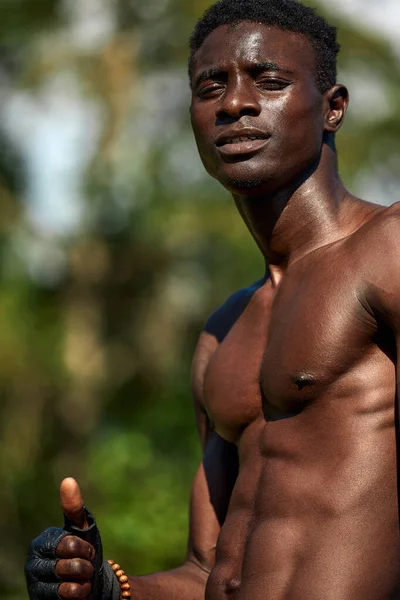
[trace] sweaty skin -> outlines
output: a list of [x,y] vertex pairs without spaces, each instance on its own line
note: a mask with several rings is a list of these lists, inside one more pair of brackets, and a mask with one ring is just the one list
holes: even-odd
[[[199,151],[208,172],[232,191],[239,210],[266,259],[268,276],[252,289],[238,294],[212,318],[204,335],[219,342],[204,371],[202,404],[216,434],[238,448],[239,470],[224,523],[218,539],[215,563],[207,584],[206,600],[382,600],[397,597],[400,565],[396,460],[396,342],[400,301],[398,244],[400,207],[385,210],[350,196],[338,177],[332,136],[342,124],[348,101],[347,91],[340,84],[322,96],[317,89],[314,54],[310,43],[303,36],[263,25],[243,22],[238,27],[223,26],[214,31],[199,50],[194,63],[192,121]],[[220,326],[221,319],[227,323],[225,331]]]
[[204,380],[204,405],[218,435],[238,446],[240,468],[227,516],[218,541],[216,563],[208,582],[206,600],[260,600],[266,598],[270,600],[376,600],[394,598],[399,580],[399,545],[396,470],[395,407],[395,374],[396,340],[384,323],[376,320],[368,302],[369,277],[381,272],[383,257],[379,249],[378,235],[385,227],[381,222],[393,215],[400,220],[400,207],[381,215],[380,211],[353,235],[310,254],[290,267],[277,288],[270,279],[257,285],[246,308],[222,341],[209,363]]
[[[337,84],[323,94],[317,85],[315,53],[310,41],[302,35],[245,20],[234,27],[223,25],[211,33],[196,54],[193,69],[191,117],[198,149],[206,170],[231,192],[239,211],[265,259],[266,272],[262,280],[230,297],[210,318],[200,338],[193,362],[192,383],[198,427],[205,454],[193,484],[190,514],[190,534],[186,562],[174,571],[129,579],[134,600],[400,600],[400,548],[397,481],[398,427],[397,381],[400,340],[400,203],[386,209],[357,199],[346,190],[338,175],[334,136],[342,124],[348,104],[347,88]],[[89,594],[87,547],[73,550],[73,540],[64,537],[57,574],[64,580],[58,591],[62,598],[84,599]],[[76,503],[63,491],[72,513],[78,514],[84,504],[78,492]]]

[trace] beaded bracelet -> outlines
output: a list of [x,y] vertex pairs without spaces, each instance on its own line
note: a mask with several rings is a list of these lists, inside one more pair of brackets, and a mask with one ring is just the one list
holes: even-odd
[[131,597],[130,585],[128,582],[128,578],[123,571],[120,566],[112,560],[106,561],[110,564],[115,574],[119,581],[121,590],[121,599],[130,599]]

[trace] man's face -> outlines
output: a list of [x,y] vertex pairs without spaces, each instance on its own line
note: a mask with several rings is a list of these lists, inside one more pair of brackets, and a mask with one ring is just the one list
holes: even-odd
[[193,87],[191,111],[192,124],[200,156],[207,171],[233,193],[260,192],[274,192],[290,184],[300,177],[318,161],[322,147],[324,128],[324,99],[317,86],[315,53],[310,41],[303,35],[256,23],[244,21],[235,26],[222,25],[210,34],[196,54],[193,66]]

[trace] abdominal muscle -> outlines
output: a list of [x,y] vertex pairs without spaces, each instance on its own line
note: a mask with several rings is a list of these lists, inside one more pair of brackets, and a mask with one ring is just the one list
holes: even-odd
[[340,413],[324,414],[322,424],[316,407],[306,415],[271,423],[260,420],[248,426],[239,444],[240,472],[232,497],[227,517],[218,541],[215,567],[210,575],[205,600],[394,600],[400,575],[400,546],[399,542],[396,470],[396,446],[393,419],[346,418],[341,407]]

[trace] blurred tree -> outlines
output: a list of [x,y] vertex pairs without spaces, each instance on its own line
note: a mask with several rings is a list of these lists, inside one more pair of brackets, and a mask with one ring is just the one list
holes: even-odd
[[[1,460],[0,593],[6,600],[26,599],[22,570],[27,542],[46,526],[61,523],[57,487],[61,478],[70,474],[80,478],[88,505],[97,513],[107,555],[122,561],[125,569],[138,573],[173,566],[184,557],[190,483],[199,455],[189,389],[191,354],[205,318],[229,293],[261,276],[264,264],[228,197],[202,170],[190,130],[188,112],[189,93],[186,74],[187,37],[209,1],[155,0],[139,3],[128,0],[42,1],[8,0],[0,28],[0,137],[4,151],[0,157],[1,264],[0,327]],[[361,188],[373,176],[377,186],[382,183],[382,202],[390,195],[382,182],[398,181],[397,134],[400,122],[397,106],[400,87],[398,62],[387,43],[343,23],[340,28],[342,45],[341,73],[355,94],[355,105],[338,140],[342,169],[347,184]]]

